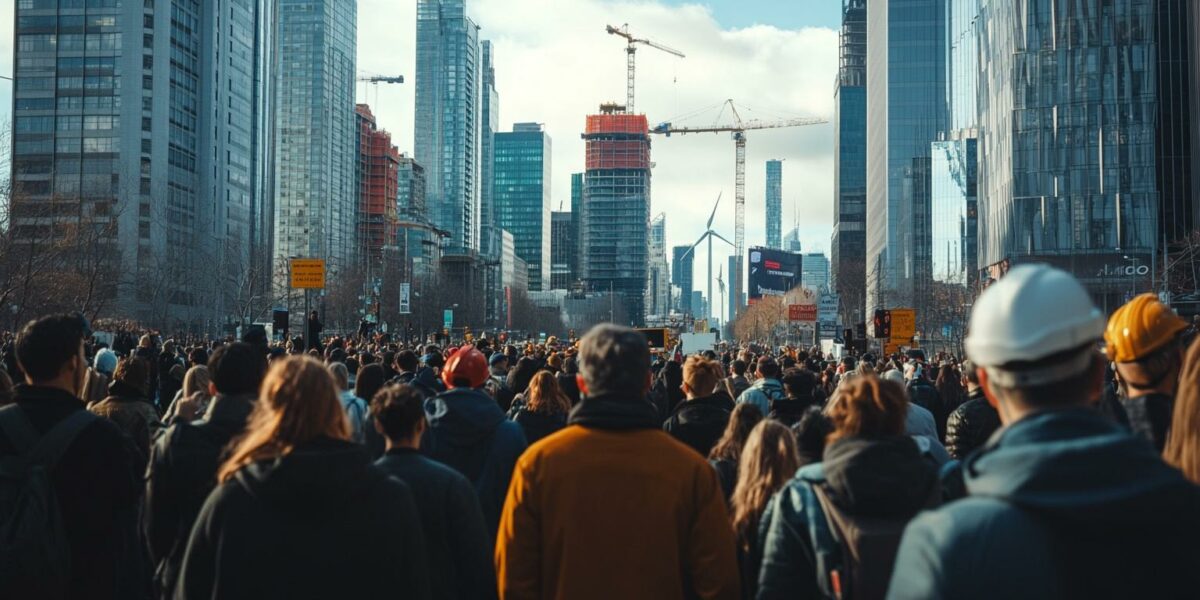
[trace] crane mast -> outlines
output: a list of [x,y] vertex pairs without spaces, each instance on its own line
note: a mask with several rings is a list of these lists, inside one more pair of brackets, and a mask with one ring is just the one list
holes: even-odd
[[653,41],[634,37],[629,31],[628,24],[624,24],[620,29],[611,25],[606,26],[607,33],[624,38],[627,43],[626,49],[627,59],[627,96],[625,108],[627,114],[634,114],[636,57],[637,44],[642,44],[681,58],[686,57],[683,53]]
[[744,269],[745,235],[745,181],[746,131],[751,130],[797,127],[828,123],[826,119],[814,118],[799,118],[765,122],[757,119],[746,121],[742,120],[732,100],[727,100],[725,106],[729,108],[734,119],[734,124],[727,126],[695,127],[677,127],[668,122],[657,125],[650,133],[670,136],[671,134],[708,133],[730,132],[735,143],[735,242],[736,268],[733,274],[735,295],[735,319],[741,310],[740,295],[745,289]]

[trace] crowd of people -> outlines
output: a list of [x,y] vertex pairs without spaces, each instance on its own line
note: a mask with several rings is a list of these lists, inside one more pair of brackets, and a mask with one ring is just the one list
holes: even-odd
[[724,345],[688,357],[652,351],[640,332],[614,325],[598,325],[579,340],[500,345],[484,339],[450,348],[364,337],[317,337],[321,326],[309,324],[310,342],[271,343],[260,330],[237,341],[163,340],[147,333],[113,348],[96,343],[87,320],[75,315],[43,316],[0,342],[0,597],[7,598],[679,598],[1194,598],[1200,584],[1200,417],[1200,348],[1195,329],[1152,295],[1139,296],[1106,318],[1070,274],[1046,266],[1021,266],[985,290],[973,308],[964,358],[912,349],[894,354],[833,357],[814,349]]

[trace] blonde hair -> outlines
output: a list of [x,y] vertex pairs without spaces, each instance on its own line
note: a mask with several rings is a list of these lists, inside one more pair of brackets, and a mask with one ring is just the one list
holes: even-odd
[[570,411],[570,401],[561,391],[554,374],[548,371],[542,370],[536,373],[530,382],[526,395],[527,399],[527,408],[530,412],[546,414],[555,414],[566,413]]
[[203,365],[197,365],[188,370],[184,378],[182,387],[183,393],[183,397],[190,397],[195,393],[199,392],[207,396],[209,393],[209,385],[211,382],[211,374],[207,367]]
[[720,371],[716,362],[707,359],[699,355],[693,355],[688,357],[683,366],[683,382],[688,386],[692,393],[698,396],[707,396],[714,393],[717,384],[721,377]]
[[771,497],[783,487],[799,468],[800,461],[795,436],[791,430],[777,421],[766,419],[755,426],[746,442],[739,459],[738,478],[731,500],[733,512],[733,526],[739,537],[739,543],[746,544],[750,538],[750,534],[758,527],[760,518]]
[[350,436],[350,426],[339,399],[339,394],[329,370],[319,361],[307,356],[294,356],[273,363],[262,384],[260,396],[249,419],[245,433],[237,442],[229,457],[218,471],[218,482],[228,481],[242,467],[254,462],[286,456],[298,445],[320,437],[348,440]]
[[1188,350],[1180,371],[1179,384],[1174,404],[1171,425],[1163,452],[1163,458],[1167,463],[1180,470],[1185,477],[1193,483],[1200,484],[1200,338]]

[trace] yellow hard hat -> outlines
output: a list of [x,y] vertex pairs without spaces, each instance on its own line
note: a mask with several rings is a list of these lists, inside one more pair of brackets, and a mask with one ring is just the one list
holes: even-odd
[[1106,350],[1110,360],[1121,363],[1134,362],[1144,358],[1174,339],[1177,334],[1188,327],[1187,322],[1176,314],[1171,308],[1160,302],[1156,295],[1148,293],[1138,296],[1118,309],[1110,318],[1105,332]]

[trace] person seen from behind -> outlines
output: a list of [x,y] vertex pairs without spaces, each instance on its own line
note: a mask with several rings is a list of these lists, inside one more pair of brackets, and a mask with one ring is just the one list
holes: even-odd
[[210,356],[207,370],[211,378],[207,392],[212,397],[203,420],[192,420],[190,413],[196,409],[184,400],[178,410],[179,416],[153,444],[146,476],[143,527],[151,559],[154,563],[154,582],[161,595],[169,596],[174,589],[182,563],[189,534],[202,505],[217,482],[217,473],[223,453],[230,442],[241,434],[253,409],[266,368],[266,361],[258,349],[241,342],[218,347]]
[[737,536],[739,563],[742,585],[742,598],[755,598],[762,550],[760,531],[761,517],[769,501],[794,475],[800,464],[795,437],[789,428],[774,420],[768,419],[762,421],[752,430],[741,455],[738,473],[738,479],[731,501],[732,523]]
[[819,408],[823,405],[816,397],[817,381],[815,375],[806,369],[792,368],[786,371],[781,380],[786,396],[783,400],[775,400],[770,403],[771,409],[768,417],[777,421],[789,427],[798,422],[807,409],[814,406]]
[[371,405],[372,426],[386,439],[386,454],[374,464],[389,475],[406,483],[411,488],[420,517],[433,597],[440,599],[488,599],[497,596],[491,554],[490,536],[486,529],[478,498],[471,483],[457,471],[421,455],[419,451],[420,441],[427,427],[424,409],[424,394],[410,385],[392,384],[375,393]]
[[1000,425],[999,415],[984,394],[979,382],[978,374],[974,364],[969,360],[963,362],[962,377],[967,394],[966,400],[953,411],[947,421],[945,444],[951,458],[961,460],[977,449],[983,446]]
[[339,399],[351,428],[351,440],[360,443],[365,443],[364,432],[367,416],[367,406],[365,400],[356,395],[349,382],[349,368],[344,362],[332,362],[327,366],[339,391]]
[[149,454],[151,440],[155,438],[162,426],[156,409],[149,400],[148,389],[150,366],[143,358],[129,357],[120,361],[113,376],[113,380],[109,387],[109,396],[101,402],[92,405],[89,410],[116,423],[120,429],[132,438],[138,449],[141,456],[140,465],[144,466]]
[[441,372],[443,382],[450,389],[430,399],[424,404],[429,427],[422,439],[422,450],[425,455],[456,470],[474,484],[490,536],[494,536],[500,520],[500,514],[516,461],[527,446],[523,431],[519,425],[506,419],[498,404],[482,389],[489,377],[487,362],[482,353],[472,346],[465,346],[450,356]]
[[[148,579],[140,570],[136,514],[140,496],[137,448],[115,423],[86,411],[79,397],[87,372],[83,341],[92,335],[87,321],[79,315],[55,315],[28,322],[16,336],[15,355],[25,379],[15,389],[14,402],[0,409],[0,458],[5,466],[5,476],[0,481],[0,529],[6,533],[0,548],[0,598],[122,599],[143,597]],[[47,479],[30,477],[35,466],[44,469]],[[27,497],[51,502],[28,502]]]
[[930,452],[929,438],[904,434],[908,397],[901,385],[863,374],[842,384],[826,410],[834,429],[821,462],[804,466],[771,501],[763,517],[763,557],[758,577],[759,599],[832,597],[879,598],[885,593],[892,572],[895,549],[907,522],[920,511],[938,505],[941,495],[937,464]]
[[699,455],[661,430],[657,412],[646,396],[651,384],[649,349],[644,335],[626,327],[602,325],[593,328],[579,343],[580,388],[585,398],[572,412],[567,428],[530,448],[518,461],[504,508],[495,554],[500,597],[505,600],[544,598],[654,600],[739,598],[734,536],[715,473]]
[[1192,343],[1183,362],[1178,391],[1175,401],[1171,428],[1163,454],[1167,463],[1179,469],[1186,478],[1196,484],[1200,485],[1200,339]]
[[203,506],[189,539],[175,597],[180,600],[227,597],[264,598],[351,598],[382,597],[402,591],[405,597],[431,598],[427,562],[419,515],[409,486],[372,465],[363,447],[350,441],[351,430],[339,398],[340,392],[327,368],[316,360],[295,356],[271,365],[244,435],[218,471],[218,485]]
[[514,413],[511,419],[521,426],[528,444],[531,445],[565,427],[571,406],[569,401],[559,388],[555,374],[544,370],[536,373],[524,395],[524,400]]
[[708,455],[709,462],[717,473],[724,497],[728,503],[731,499],[738,477],[738,468],[743,448],[751,432],[757,424],[765,418],[757,406],[750,404],[737,404],[731,414],[726,428]]
[[985,291],[974,306],[966,344],[967,357],[976,365],[983,393],[996,405],[1004,427],[984,448],[968,457],[962,468],[967,497],[915,518],[903,535],[889,598],[1192,598],[1200,587],[1200,544],[1200,492],[1177,471],[1164,463],[1148,443],[1127,433],[1095,409],[1103,386],[1104,361],[1096,346],[1105,330],[1105,319],[1081,284],[1069,273],[1043,265],[1024,265],[1016,267]]
[[764,356],[757,361],[756,374],[758,378],[737,399],[737,403],[752,403],[765,415],[770,414],[770,405],[772,401],[783,400],[787,397],[779,380],[780,368],[777,362],[768,356]]
[[1118,309],[1110,318],[1104,334],[1108,358],[1113,362],[1122,388],[1121,401],[1133,433],[1153,444],[1157,451],[1162,452],[1171,426],[1171,417],[1184,354],[1182,337],[1189,324],[1153,294],[1147,293],[1138,296]]
[[707,457],[712,448],[721,437],[728,424],[734,405],[728,395],[715,393],[716,387],[721,378],[718,362],[697,355],[688,356],[683,366],[683,389],[686,399],[677,406],[673,414],[663,425],[663,429],[677,439],[695,450],[703,457]]

